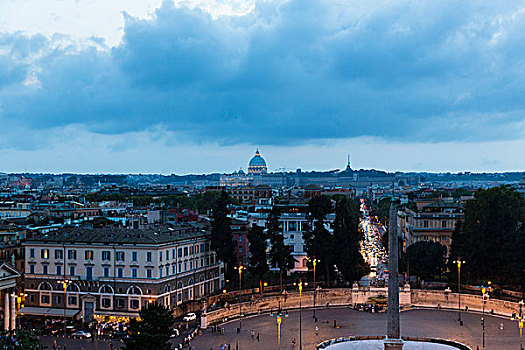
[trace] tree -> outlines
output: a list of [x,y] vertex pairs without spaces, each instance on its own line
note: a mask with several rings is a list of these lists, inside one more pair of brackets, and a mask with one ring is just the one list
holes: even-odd
[[279,268],[280,276],[280,287],[282,292],[283,287],[282,278],[283,274],[294,268],[296,260],[292,257],[292,247],[288,246],[284,243],[284,236],[279,221],[279,210],[275,205],[271,211],[266,224],[268,238],[270,242],[270,260],[273,266]]
[[14,331],[0,331],[0,349],[19,350],[28,350],[39,349],[42,345],[35,335],[35,333],[31,331],[23,329],[18,329]]
[[388,222],[390,206],[392,201],[391,202],[391,197],[382,197],[377,204],[373,204],[372,207],[374,213],[378,218],[379,221],[385,224]]
[[318,258],[323,266],[326,280],[328,285],[330,284],[330,274],[333,270],[334,260],[334,241],[332,236],[325,226],[326,215],[332,211],[332,204],[329,197],[322,195],[311,198],[309,202],[309,228],[304,232],[303,237],[305,242],[306,252],[310,258]]
[[231,280],[235,256],[235,251],[233,235],[231,230],[230,219],[228,216],[228,211],[227,207],[229,203],[229,195],[224,191],[222,191],[220,197],[216,202],[212,215],[211,247],[216,253],[218,258],[226,264],[226,278]]
[[431,278],[436,275],[440,275],[445,267],[446,247],[437,242],[421,241],[410,245],[407,249],[407,256],[410,268],[410,272],[415,275],[425,279]]
[[460,257],[467,262],[464,267],[468,275],[477,280],[490,280],[503,283],[523,284],[523,268],[524,264],[523,249],[525,245],[525,231],[523,227],[525,220],[525,198],[519,193],[513,189],[501,186],[484,190],[475,191],[475,199],[467,202],[465,206],[465,214],[463,222],[457,226],[452,236],[450,260]]
[[264,274],[268,272],[267,249],[267,235],[262,227],[255,225],[250,227],[247,234],[247,238],[249,242],[249,248],[250,254],[249,263],[250,261],[249,271],[255,275],[257,275],[259,280],[260,292],[262,295],[263,288],[262,290],[263,285],[262,281]]
[[357,204],[347,198],[343,197],[338,199],[336,207],[336,215],[334,223],[334,233],[333,235],[335,252],[335,261],[338,268],[342,273],[346,281],[351,283],[358,280],[367,272],[368,268],[360,251],[360,243],[364,237],[363,232],[359,229],[360,215],[359,208]]
[[124,340],[125,345],[124,350],[135,350],[152,349],[167,350],[171,349],[170,338],[175,320],[172,311],[168,308],[161,305],[151,304],[146,308],[141,309],[140,314],[140,320],[131,319],[129,329],[130,337]]

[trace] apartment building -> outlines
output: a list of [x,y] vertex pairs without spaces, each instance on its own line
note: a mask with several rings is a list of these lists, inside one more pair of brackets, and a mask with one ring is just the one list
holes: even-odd
[[[25,290],[27,294],[25,306],[21,313],[28,315],[41,315],[45,316],[62,315],[65,307],[67,316],[80,318],[87,322],[94,317],[98,319],[106,316],[119,317],[137,317],[139,309],[152,302],[171,307],[215,293],[223,286],[223,267],[210,248],[210,232],[197,225],[181,225],[146,229],[106,228],[65,228],[45,234],[35,235],[24,242],[25,260]],[[65,294],[62,280],[68,280]]]
[[455,228],[456,222],[464,218],[463,204],[458,202],[439,200],[422,202],[416,202],[416,209],[411,209],[407,208],[398,211],[398,232],[405,240],[407,247],[416,242],[423,241],[431,241],[438,242],[447,247],[447,256],[450,248],[452,234]]

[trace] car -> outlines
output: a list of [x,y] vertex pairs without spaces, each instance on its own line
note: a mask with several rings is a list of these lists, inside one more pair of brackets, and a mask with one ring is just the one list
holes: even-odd
[[193,321],[191,320],[196,320],[197,317],[195,313],[189,313],[183,317],[183,321],[186,322]]
[[115,332],[112,334],[112,338],[117,339],[124,339],[129,338],[129,333],[126,331],[117,331],[119,332]]
[[91,338],[91,333],[83,331],[78,331],[73,333],[72,332],[72,337],[75,338]]

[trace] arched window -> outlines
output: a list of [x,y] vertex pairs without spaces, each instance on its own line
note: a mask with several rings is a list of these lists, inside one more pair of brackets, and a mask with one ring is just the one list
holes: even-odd
[[67,292],[73,292],[77,293],[80,292],[80,288],[75,284],[69,284],[66,289]]
[[41,282],[38,288],[40,290],[52,290],[52,285],[51,287],[50,283],[46,282],[42,282],[42,284]]
[[113,294],[114,292],[112,287],[108,285],[104,285],[99,288],[99,293],[104,294]]
[[128,288],[127,293],[127,294],[138,295],[142,295],[142,291],[139,287],[133,286],[132,286]]
[[195,279],[191,278],[190,279],[188,282],[188,286],[193,285],[194,284],[194,280]]
[[183,284],[184,283],[180,282],[179,281],[177,289],[178,288],[179,289],[183,289]]
[[166,293],[170,292],[171,290],[171,286],[170,285],[166,285],[164,291]]
[[203,275],[201,275],[199,280],[201,281],[199,282],[203,282],[205,280],[205,276]]

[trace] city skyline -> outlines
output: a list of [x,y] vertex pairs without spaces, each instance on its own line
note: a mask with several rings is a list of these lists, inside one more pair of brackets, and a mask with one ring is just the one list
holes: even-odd
[[306,7],[301,1],[116,1],[111,3],[74,1],[33,1],[30,6],[19,0],[10,0],[0,4],[0,155],[0,172],[100,173],[227,173],[244,168],[257,146],[267,160],[270,172],[279,169],[327,170],[344,168],[347,153],[351,153],[353,168],[376,169],[389,171],[472,172],[524,171],[525,127],[522,98],[525,76],[520,66],[525,12],[519,1],[481,5],[474,2],[442,4],[383,1],[378,3],[313,1]]

